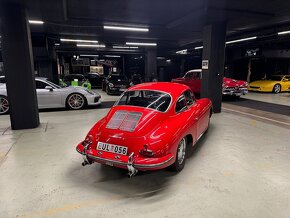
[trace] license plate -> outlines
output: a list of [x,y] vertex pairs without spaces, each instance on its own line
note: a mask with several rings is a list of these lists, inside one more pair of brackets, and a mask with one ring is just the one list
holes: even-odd
[[128,148],[127,147],[111,144],[100,142],[98,142],[97,149],[98,150],[106,151],[107,152],[119,154],[124,155],[128,154],[127,153]]
[[120,91],[125,91],[126,89],[121,88]]

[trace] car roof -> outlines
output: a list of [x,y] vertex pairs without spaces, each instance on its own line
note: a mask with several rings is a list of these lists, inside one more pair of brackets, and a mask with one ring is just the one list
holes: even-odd
[[189,87],[185,85],[179,83],[165,82],[152,82],[148,83],[144,83],[136,85],[128,89],[128,91],[148,90],[151,90],[165,92],[169,94],[173,97],[176,98],[180,96],[180,94],[189,89]]
[[202,72],[202,69],[192,69],[194,70],[190,70],[187,72]]

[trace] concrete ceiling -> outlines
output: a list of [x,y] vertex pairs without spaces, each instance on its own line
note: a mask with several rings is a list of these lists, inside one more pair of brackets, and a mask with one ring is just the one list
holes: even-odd
[[[284,30],[290,25],[290,1],[284,0],[178,0],[109,0],[103,1],[97,0],[25,0],[25,4],[28,9],[30,19],[42,20],[46,23],[42,26],[31,26],[32,33],[36,35],[44,34],[48,35],[57,41],[62,36],[73,38],[94,39],[109,45],[118,44],[123,44],[127,41],[154,42],[158,42],[158,49],[176,49],[202,42],[202,28],[204,24],[224,20],[227,22],[227,32],[228,38],[238,38],[243,36],[247,36],[261,34],[274,34],[280,30]],[[103,24],[120,25],[124,25],[138,27],[148,27],[151,31],[144,33],[112,31],[103,29]]]

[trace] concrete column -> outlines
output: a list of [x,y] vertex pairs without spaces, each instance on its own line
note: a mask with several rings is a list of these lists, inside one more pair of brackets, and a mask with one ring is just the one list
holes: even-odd
[[57,54],[55,48],[54,41],[47,39],[47,47],[49,62],[49,73],[50,75],[49,80],[50,78],[53,82],[58,84],[58,73],[57,58]]
[[157,60],[156,49],[148,49],[145,55],[145,81],[152,81],[152,78],[157,78]]
[[21,4],[17,3],[3,2],[0,6],[2,9],[2,52],[3,57],[4,73],[6,77],[6,83],[9,103],[10,105],[10,117],[12,129],[23,129],[34,128],[39,125],[39,117],[35,84],[34,67],[29,23],[25,8]]
[[214,23],[204,26],[203,31],[203,61],[202,80],[201,97],[211,98],[213,105],[213,112],[217,113],[221,112],[222,92],[222,86],[224,71],[225,50],[226,22],[217,22],[219,23]]

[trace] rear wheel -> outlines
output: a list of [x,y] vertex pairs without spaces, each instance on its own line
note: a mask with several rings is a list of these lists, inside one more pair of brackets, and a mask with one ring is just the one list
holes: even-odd
[[280,93],[281,91],[281,85],[279,84],[275,84],[273,88],[273,92],[276,93]]
[[185,136],[179,143],[178,146],[176,154],[176,159],[174,163],[174,164],[171,165],[171,169],[174,171],[179,172],[184,168],[186,159],[186,155],[187,141]]
[[0,96],[0,115],[3,114],[4,114],[8,113],[9,109],[9,105],[8,98],[5,96]]
[[67,99],[67,102],[66,103],[68,108],[71,109],[76,110],[81,109],[85,106],[86,102],[86,100],[84,96],[78,93],[74,93],[70,95],[69,95]]

